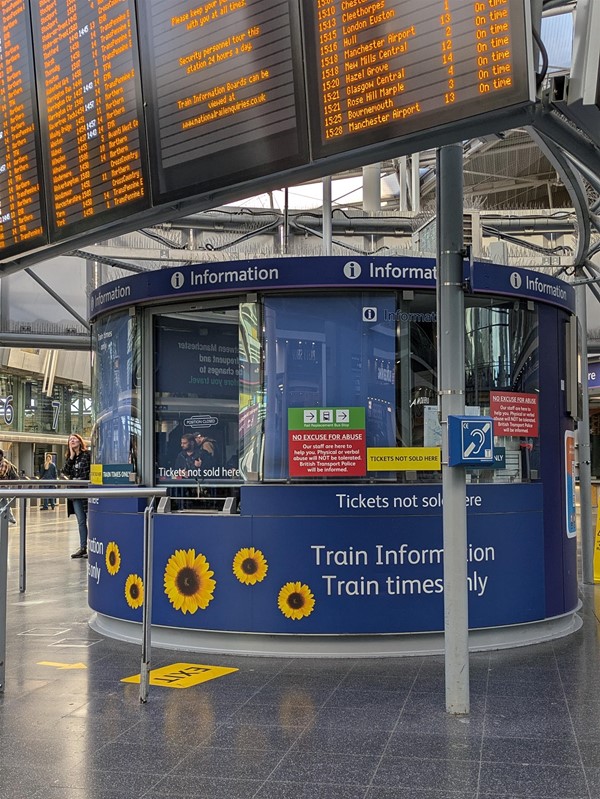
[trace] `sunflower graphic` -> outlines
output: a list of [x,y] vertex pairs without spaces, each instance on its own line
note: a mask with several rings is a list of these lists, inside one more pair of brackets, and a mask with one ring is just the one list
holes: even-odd
[[105,558],[106,566],[107,570],[110,575],[116,575],[120,568],[121,562],[120,550],[116,543],[112,541],[108,543]]
[[265,579],[268,568],[268,564],[262,552],[253,547],[240,549],[236,554],[233,561],[233,573],[240,582],[247,585],[253,585]]
[[216,582],[213,578],[214,574],[205,556],[199,552],[197,556],[194,548],[187,550],[177,550],[168,560],[164,575],[164,584],[165,592],[176,610],[181,610],[184,614],[188,612],[194,614],[199,608],[205,609],[213,598]]
[[136,574],[130,574],[127,578],[125,585],[125,595],[127,603],[131,608],[136,609],[142,606],[144,598],[144,588],[142,579]]
[[278,606],[282,613],[288,618],[298,620],[311,614],[314,608],[315,602],[314,596],[308,586],[299,582],[287,582],[281,589],[278,596]]

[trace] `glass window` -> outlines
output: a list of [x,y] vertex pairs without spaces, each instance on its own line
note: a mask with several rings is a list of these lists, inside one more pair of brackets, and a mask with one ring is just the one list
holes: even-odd
[[[96,417],[92,435],[93,461],[106,465],[131,464],[133,473],[137,473],[141,434],[139,385],[140,381],[140,344],[137,318],[125,312],[108,315],[94,326],[94,343],[95,361],[93,373],[93,388]],[[73,397],[73,402],[77,401],[81,413],[85,415],[85,397]]]
[[[364,408],[366,448],[397,447],[439,447],[442,443],[438,409],[436,296],[432,293],[406,291],[397,293],[360,293],[335,296],[265,297],[263,312],[264,376],[265,396],[247,402],[255,421],[264,415],[264,450],[260,462],[262,421],[252,426],[252,453],[260,468],[254,469],[252,479],[283,480],[290,479],[290,462],[294,457],[288,430],[289,409]],[[538,393],[538,315],[523,303],[493,299],[467,298],[465,348],[466,414],[490,415],[490,391],[532,394]],[[501,469],[470,470],[468,479],[497,482],[537,479],[539,464],[538,439],[504,435],[496,441],[503,458]],[[370,472],[357,478],[408,482],[440,481],[440,471]],[[257,366],[248,370],[249,380],[256,380]],[[255,362],[260,356],[257,342],[252,349]],[[256,317],[250,326],[254,331],[258,325]]]
[[[528,309],[526,302],[491,299],[477,301],[469,297],[465,311],[465,401],[467,406],[479,410],[482,415],[490,415],[492,392],[506,392],[532,395],[536,416],[540,412],[534,396],[539,394],[538,325],[537,311]],[[484,482],[518,482],[538,479],[540,463],[539,436],[497,435],[495,441],[501,457],[501,468],[490,470],[474,470],[471,478]]]
[[154,316],[155,372],[154,378],[155,462],[155,478],[157,483],[182,483],[201,484],[239,482],[238,458],[239,454],[239,364],[238,307],[231,309],[208,310],[162,314]]
[[288,479],[288,410],[295,408],[365,408],[366,446],[394,446],[396,441],[396,385],[395,294],[362,294],[340,296],[266,297],[264,303],[265,377],[266,399],[264,473],[265,479]]

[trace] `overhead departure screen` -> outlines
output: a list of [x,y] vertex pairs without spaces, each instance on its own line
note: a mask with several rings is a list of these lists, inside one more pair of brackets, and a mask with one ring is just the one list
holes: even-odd
[[104,221],[148,205],[142,150],[141,111],[142,107],[133,0],[37,0],[33,9],[38,82],[40,86],[43,142],[50,174],[49,201],[53,233],[58,237],[100,224]]
[[526,57],[525,8],[523,0],[306,0],[303,5],[305,12],[305,34],[308,50],[309,99],[313,150],[317,157],[387,140],[529,101],[531,91]]
[[280,161],[290,166],[299,161],[305,116],[301,81],[295,76],[294,59],[300,62],[299,23],[293,24],[296,7],[285,0],[147,0],[139,6],[144,90],[148,102],[153,159],[158,165],[158,195],[188,193],[233,182],[232,176],[248,178],[256,174],[267,174]]
[[44,242],[43,216],[39,173],[38,128],[29,15],[29,8],[25,0],[3,0],[0,6],[0,251],[3,255],[23,249],[20,245],[29,246]]

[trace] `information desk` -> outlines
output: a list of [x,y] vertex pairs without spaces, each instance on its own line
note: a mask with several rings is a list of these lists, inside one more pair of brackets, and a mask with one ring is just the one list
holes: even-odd
[[[422,487],[291,486],[242,488],[240,515],[158,514],[155,519],[153,619],[155,645],[227,649],[277,654],[288,651],[316,654],[439,651],[443,650],[443,565],[441,485]],[[575,579],[575,542],[545,541],[542,485],[471,486],[468,492],[468,593],[472,646],[482,648],[529,643],[577,630],[576,599],[566,585]],[[88,570],[90,607],[97,612],[94,627],[108,634],[137,641],[141,619],[141,594],[143,519],[131,501],[129,508],[102,500],[91,508]],[[548,558],[565,563],[562,575],[544,567]],[[550,613],[547,595],[563,597]],[[213,633],[245,633],[243,637]]]
[[[442,494],[436,390],[435,311],[435,264],[426,258],[356,257],[261,259],[250,262],[194,265],[128,277],[100,289],[91,296],[96,339],[97,419],[93,450],[107,479],[116,468],[126,481],[133,470],[146,485],[168,485],[174,498],[172,509],[156,513],[153,567],[153,643],[178,648],[298,655],[397,654],[443,650],[444,619]],[[494,464],[467,470],[468,596],[472,648],[525,644],[570,633],[578,627],[577,558],[574,457],[575,379],[567,353],[574,334],[574,289],[548,275],[483,263],[465,264],[465,391],[469,414],[494,419]],[[94,500],[89,504],[89,601],[98,631],[130,640],[139,638],[143,599],[142,510],[135,501]],[[152,383],[140,386],[134,353],[143,349]],[[239,497],[237,512],[220,512],[219,494]],[[204,439],[217,454],[205,455]]]

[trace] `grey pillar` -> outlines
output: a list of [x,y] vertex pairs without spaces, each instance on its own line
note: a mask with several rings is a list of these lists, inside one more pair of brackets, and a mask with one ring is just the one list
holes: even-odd
[[443,499],[445,675],[446,681],[446,711],[453,714],[469,714],[468,596],[467,585],[467,534],[465,469],[461,466],[448,467],[448,415],[464,415],[465,399],[463,260],[463,158],[462,144],[443,146],[438,152],[438,183],[437,206],[438,256],[437,286],[439,315],[438,326],[438,372],[442,433],[442,475]]
[[323,252],[325,256],[332,256],[332,181],[331,176],[326,176],[323,180],[323,242]]
[[583,583],[588,584],[594,584],[594,566],[595,526],[592,517],[591,486],[591,461],[589,409],[588,372],[587,341],[587,330],[586,283],[576,285],[576,301],[577,317],[582,328],[581,343],[581,369],[582,391],[582,419],[579,423],[577,431],[580,491],[580,528],[582,552],[582,567]]

